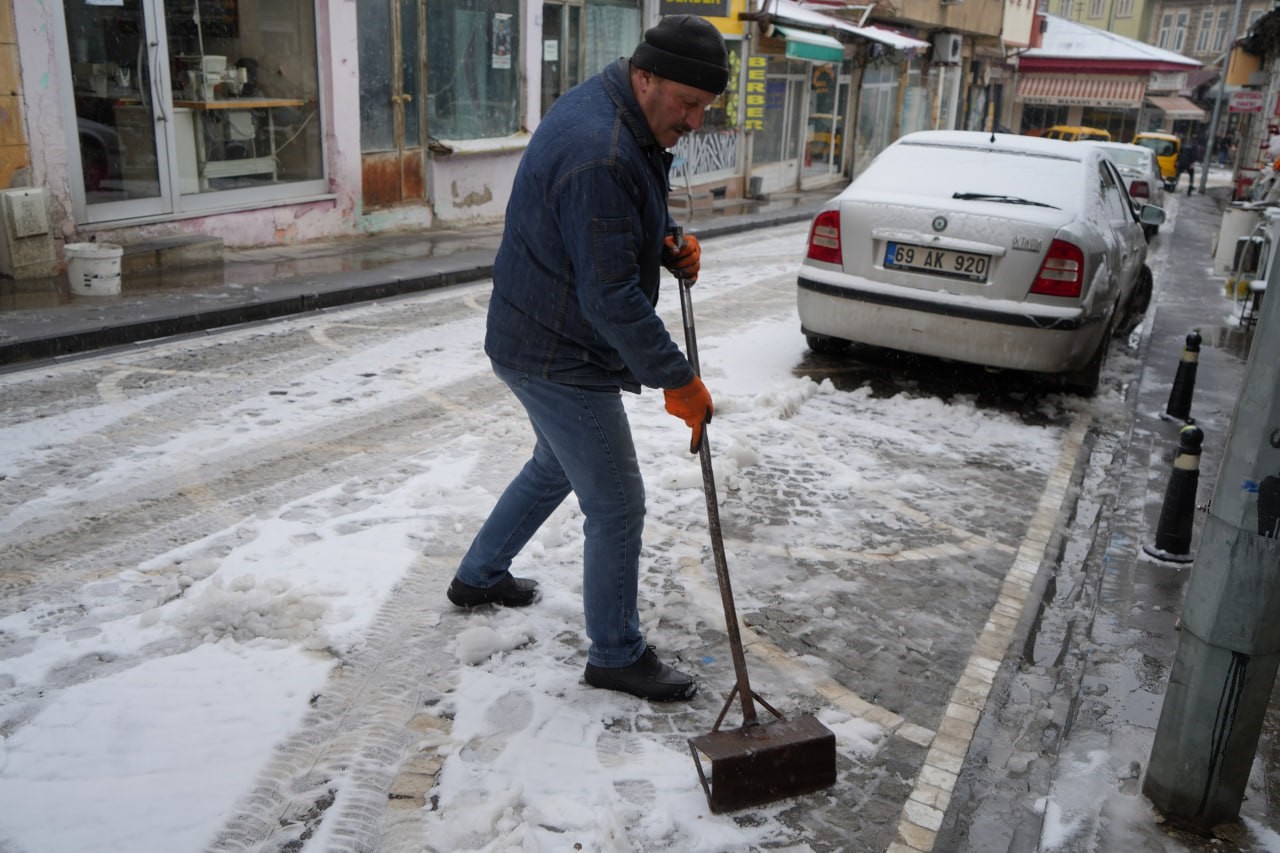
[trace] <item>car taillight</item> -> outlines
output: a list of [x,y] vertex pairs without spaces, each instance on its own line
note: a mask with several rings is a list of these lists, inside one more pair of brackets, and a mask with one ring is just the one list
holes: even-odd
[[834,210],[820,212],[815,218],[810,233],[807,257],[813,260],[842,265],[842,254],[840,242],[840,231],[839,212]]
[[1054,239],[1032,285],[1030,292],[1036,294],[1063,297],[1079,297],[1083,289],[1084,257],[1080,248],[1062,240]]
[[1130,184],[1129,191],[1130,196],[1134,198],[1150,199],[1150,191],[1149,184],[1145,181],[1139,180],[1135,180]]

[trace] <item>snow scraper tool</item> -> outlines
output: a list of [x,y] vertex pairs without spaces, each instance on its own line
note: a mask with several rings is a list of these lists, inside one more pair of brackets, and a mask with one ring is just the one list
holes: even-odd
[[[736,682],[709,733],[688,739],[695,764],[712,813],[721,813],[824,789],[835,783],[835,735],[811,714],[786,718],[751,689],[724,551],[709,443],[705,424],[699,445],[694,449],[700,456],[716,575],[723,605]],[[679,288],[688,355],[694,370],[700,374],[689,284],[682,280]],[[728,729],[720,727],[736,697],[741,703],[743,722],[740,728]],[[756,701],[774,717],[763,723],[757,716]],[[710,762],[709,777],[704,767],[704,758]]]

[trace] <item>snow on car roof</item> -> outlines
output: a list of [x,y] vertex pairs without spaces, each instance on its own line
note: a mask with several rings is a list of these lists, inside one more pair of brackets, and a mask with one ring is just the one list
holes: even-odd
[[1051,206],[1064,211],[1078,211],[1083,204],[1082,161],[1098,153],[1080,143],[1012,135],[957,131],[925,131],[906,135],[880,153],[849,187],[851,193],[897,194],[949,200],[957,194],[1005,195]]

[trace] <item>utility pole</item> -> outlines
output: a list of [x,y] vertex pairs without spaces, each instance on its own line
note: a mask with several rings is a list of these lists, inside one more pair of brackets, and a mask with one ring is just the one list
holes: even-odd
[[1232,34],[1228,42],[1219,75],[1218,90],[1209,127],[1209,136],[1204,147],[1205,155],[1201,166],[1200,193],[1205,194],[1208,172],[1214,157],[1217,137],[1216,132],[1225,95],[1226,77],[1234,44],[1241,11],[1242,0],[1236,0],[1228,33]]
[[1169,820],[1202,831],[1238,817],[1280,659],[1280,264],[1274,264],[1268,279],[1269,297],[1263,300],[1240,396],[1232,418],[1221,467],[1185,594],[1181,633],[1150,756],[1143,792]]

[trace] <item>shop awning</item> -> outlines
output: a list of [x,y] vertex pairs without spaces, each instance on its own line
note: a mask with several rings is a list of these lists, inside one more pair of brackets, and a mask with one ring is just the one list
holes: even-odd
[[857,34],[867,39],[901,50],[914,49],[924,49],[930,47],[930,42],[920,40],[883,26],[872,24],[856,28]]
[[1122,76],[1059,74],[1026,74],[1019,79],[1018,96],[1024,103],[1039,104],[1134,108],[1141,107],[1146,84],[1146,77]]
[[825,63],[838,63],[842,61],[844,53],[842,44],[835,38],[818,33],[775,25],[775,32],[783,36],[786,44],[785,55],[790,58]]
[[929,42],[913,38],[888,28],[874,25],[858,26],[847,20],[805,6],[795,0],[768,0],[763,5],[763,9],[767,9],[769,18],[777,27],[847,33],[900,50],[915,49],[922,50],[931,47]]
[[1189,99],[1179,96],[1152,96],[1146,98],[1147,103],[1164,113],[1168,118],[1176,120],[1181,119],[1188,119],[1203,122],[1206,118],[1205,111]]

